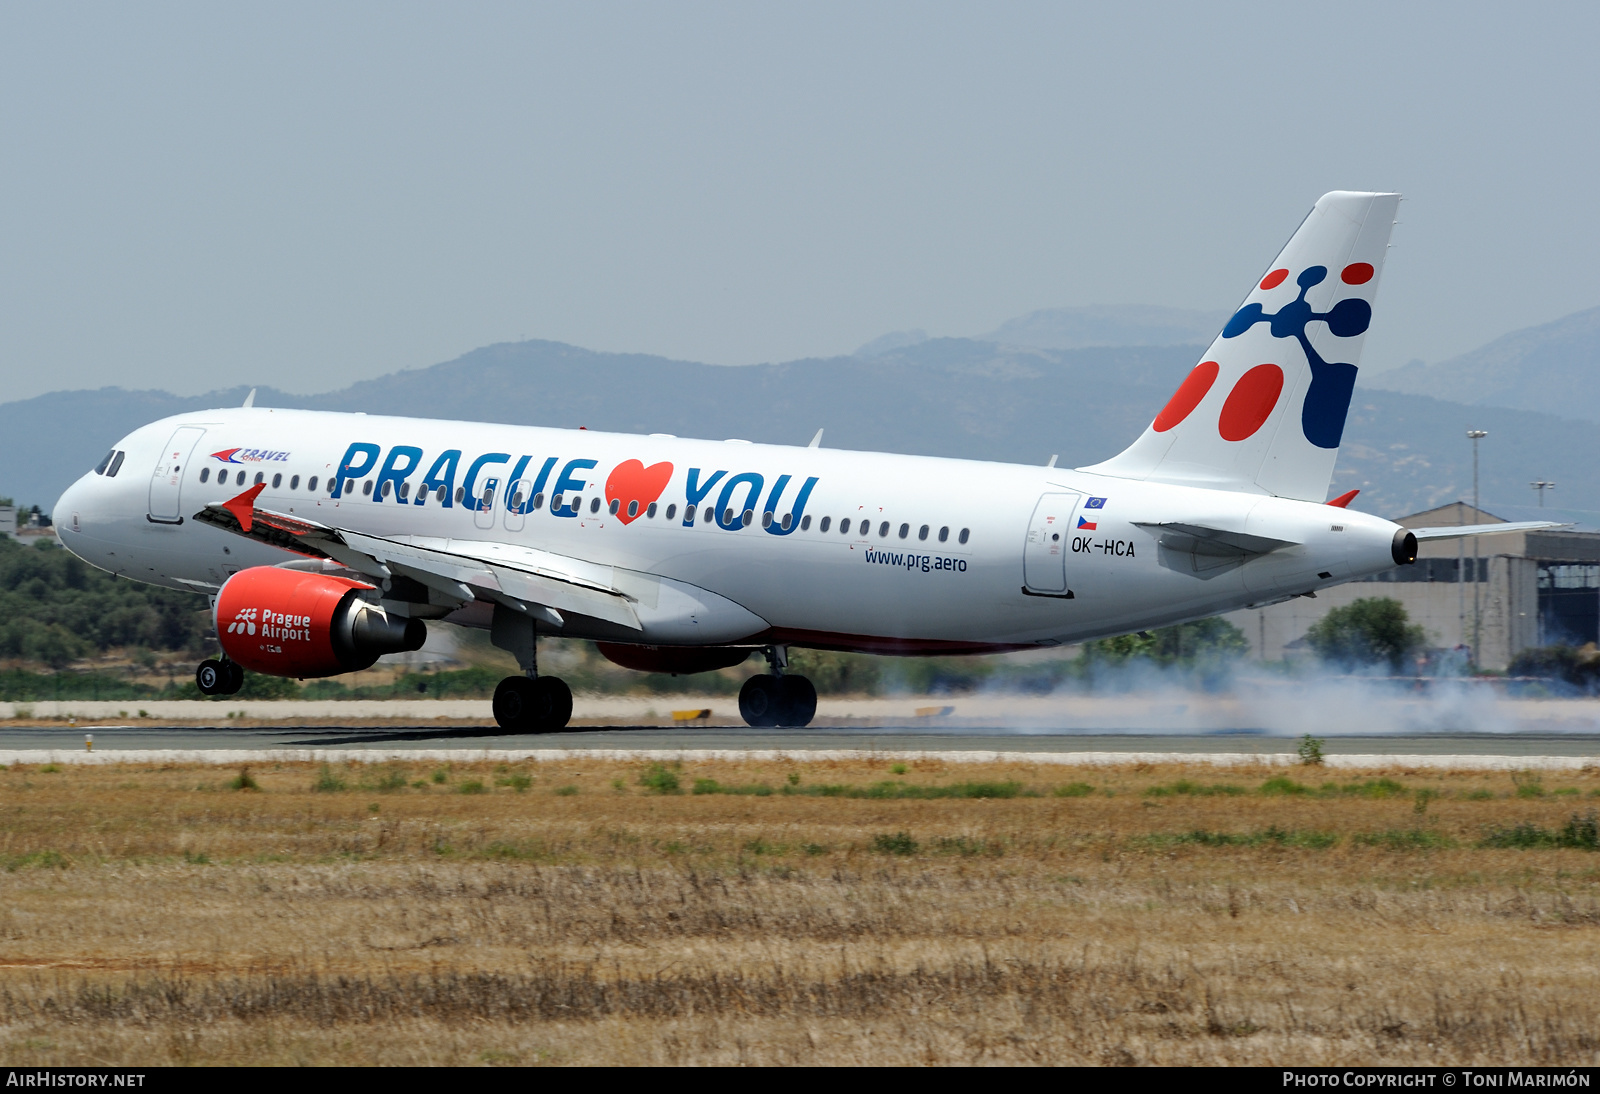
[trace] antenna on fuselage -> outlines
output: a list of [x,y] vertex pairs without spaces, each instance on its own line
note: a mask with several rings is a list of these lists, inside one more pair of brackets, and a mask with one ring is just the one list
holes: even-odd
[[820,447],[820,443],[824,432],[824,428],[819,428],[809,443],[807,447],[815,449]]
[[242,407],[247,408],[253,407],[257,389],[256,388],[252,388],[242,404]]
[[1045,466],[1048,468],[1055,468],[1059,454],[1052,454]]

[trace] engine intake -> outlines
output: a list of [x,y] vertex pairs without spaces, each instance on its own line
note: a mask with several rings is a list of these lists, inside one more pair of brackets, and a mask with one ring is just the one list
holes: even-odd
[[230,659],[251,670],[272,675],[301,678],[329,676],[368,668],[383,654],[419,650],[426,638],[426,627],[420,620],[391,616],[361,596],[374,587],[345,578],[267,567],[254,567],[235,574],[220,588],[213,613],[219,642]]

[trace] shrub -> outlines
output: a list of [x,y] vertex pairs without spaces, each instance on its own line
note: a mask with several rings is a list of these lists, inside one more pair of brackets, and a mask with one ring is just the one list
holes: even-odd
[[481,794],[485,793],[487,789],[482,781],[476,780],[469,780],[460,784],[457,788],[457,793],[469,795]]
[[1276,776],[1263,783],[1260,789],[1263,795],[1304,795],[1310,792],[1309,788],[1285,776]]
[[1052,792],[1054,796],[1066,798],[1082,797],[1091,795],[1094,791],[1093,785],[1081,782],[1076,782],[1056,787]]
[[246,767],[241,767],[238,775],[227,784],[230,789],[238,791],[248,790],[253,791],[259,791],[259,785]]
[[1411,624],[1404,607],[1398,600],[1386,597],[1360,598],[1346,606],[1332,609],[1325,617],[1308,629],[1306,639],[1311,648],[1325,661],[1350,669],[1372,666],[1386,666],[1391,672],[1400,673],[1409,659],[1427,643],[1423,627]]
[[574,785],[565,785],[556,789],[554,793],[559,796],[572,796],[579,794],[579,788]]
[[1324,742],[1320,739],[1316,738],[1309,734],[1304,734],[1297,746],[1297,754],[1302,765],[1311,766],[1321,766],[1324,762]]

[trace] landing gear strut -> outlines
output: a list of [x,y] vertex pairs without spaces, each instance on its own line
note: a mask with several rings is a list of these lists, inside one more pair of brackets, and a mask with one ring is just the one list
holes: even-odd
[[810,681],[803,676],[783,674],[787,664],[787,649],[782,646],[772,646],[765,651],[772,673],[750,677],[740,691],[739,704],[741,717],[752,727],[780,727],[799,728],[808,725],[815,715],[817,700],[816,690]]
[[230,660],[207,659],[198,666],[196,672],[196,684],[202,695],[234,695],[241,689],[244,677],[242,667]]
[[517,658],[525,675],[503,679],[496,688],[492,708],[497,726],[509,733],[545,733],[557,731],[566,726],[572,714],[572,693],[565,682],[554,676],[539,676],[537,670],[536,629],[532,619],[503,605],[496,604],[491,627],[491,641]]

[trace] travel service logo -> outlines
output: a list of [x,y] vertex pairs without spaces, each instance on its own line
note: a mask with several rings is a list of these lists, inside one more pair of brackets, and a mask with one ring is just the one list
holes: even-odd
[[228,449],[212,453],[211,457],[226,463],[237,464],[267,462],[289,462],[290,452],[241,447]]

